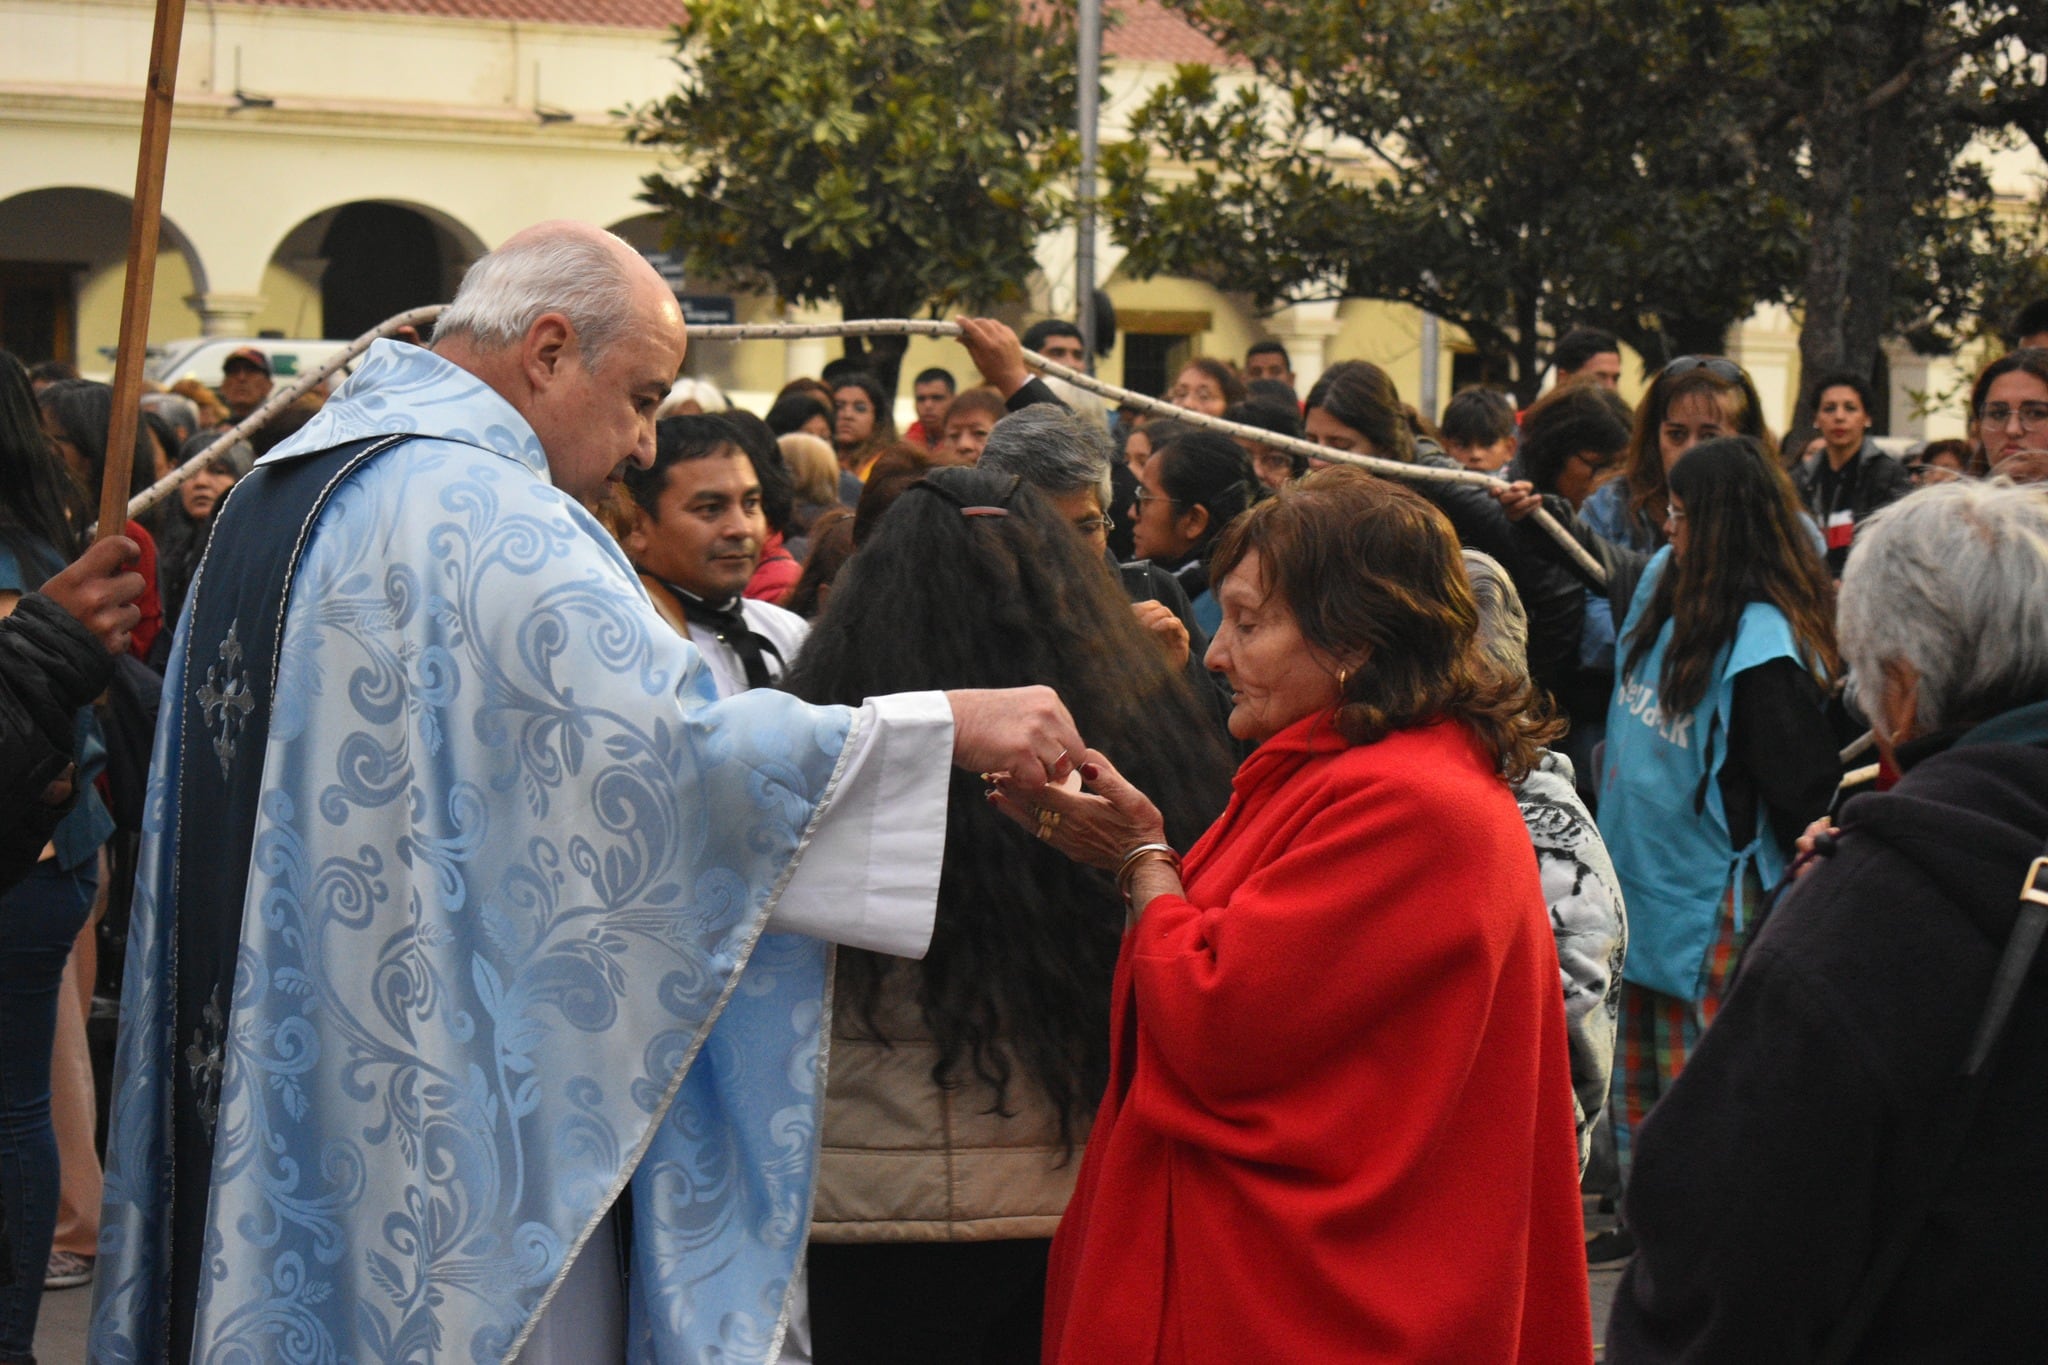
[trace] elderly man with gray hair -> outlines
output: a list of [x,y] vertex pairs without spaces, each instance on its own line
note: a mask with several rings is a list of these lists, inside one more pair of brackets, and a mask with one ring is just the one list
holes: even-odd
[[1209,643],[1195,621],[1185,593],[1170,575],[1147,564],[1117,565],[1108,550],[1111,515],[1113,450],[1106,433],[1056,403],[1036,403],[1003,417],[992,429],[977,466],[1017,478],[1038,491],[1119,574],[1136,613],[1177,667],[1199,659]]
[[1616,1301],[1606,1345],[1609,1361],[2011,1361],[2048,1359],[2048,965],[2037,955],[2048,888],[2048,495],[2012,484],[1959,481],[1916,492],[1869,519],[1841,581],[1839,638],[1852,686],[1897,784],[1846,803],[1837,827],[1802,840],[1813,860],[1754,936],[1733,988],[1684,1071],[1641,1130],[1626,1212],[1639,1246]]
[[685,359],[686,329],[673,292],[626,242],[589,225],[551,222],[519,233],[472,266],[428,350],[384,340],[312,422],[261,460],[222,502],[169,662],[127,964],[91,1354],[97,1360],[624,1360],[658,1362],[772,1360],[781,1341],[816,1168],[830,940],[918,958],[929,944],[944,837],[950,762],[1018,774],[1035,789],[1065,777],[1086,745],[1047,688],[870,698],[861,708],[813,707],[766,688],[719,700],[698,651],[659,618],[620,549],[583,505],[654,454],[654,415]]

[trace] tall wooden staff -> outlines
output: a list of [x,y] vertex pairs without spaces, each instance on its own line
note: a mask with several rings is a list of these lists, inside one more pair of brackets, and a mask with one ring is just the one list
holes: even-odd
[[113,404],[108,433],[97,532],[99,540],[123,533],[131,480],[161,217],[161,204],[184,12],[186,0],[157,0],[128,247],[127,269],[115,367]]

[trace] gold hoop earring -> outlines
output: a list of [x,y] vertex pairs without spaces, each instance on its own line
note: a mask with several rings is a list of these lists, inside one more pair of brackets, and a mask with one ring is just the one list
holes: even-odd
[[1347,685],[1350,674],[1348,669],[1340,668],[1337,678],[1340,690],[1340,693]]

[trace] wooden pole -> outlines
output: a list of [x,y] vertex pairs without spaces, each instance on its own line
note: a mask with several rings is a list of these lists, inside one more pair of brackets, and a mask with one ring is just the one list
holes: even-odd
[[161,206],[185,4],[185,0],[157,0],[129,237],[127,269],[115,367],[113,404],[109,425],[97,531],[98,540],[123,533],[131,480],[161,217]]

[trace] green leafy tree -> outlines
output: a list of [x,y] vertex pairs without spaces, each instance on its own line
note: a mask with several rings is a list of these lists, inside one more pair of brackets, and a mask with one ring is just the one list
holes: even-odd
[[[1245,0],[1178,0],[1175,7],[1247,62],[1260,81],[1231,88],[1206,68],[1184,68],[1133,119],[1133,138],[1106,157],[1112,225],[1132,271],[1185,273],[1252,294],[1262,306],[1309,297],[1355,296],[1402,300],[1460,324],[1495,371],[1529,399],[1542,380],[1546,339],[1578,323],[1608,326],[1648,357],[1718,348],[1729,327],[1792,279],[1800,259],[1796,212],[1783,194],[1747,192],[1784,150],[1732,121],[1710,77],[1717,53],[1703,40],[1644,42],[1645,11],[1584,0],[1501,6],[1486,0],[1357,0],[1337,6]],[[1659,98],[1660,87],[1685,87],[1686,99]],[[1177,168],[1155,171],[1155,151]]]
[[1875,369],[1881,338],[1911,329],[1938,346],[1981,296],[1986,264],[2004,250],[1982,172],[1959,157],[1980,130],[2026,124],[2040,78],[2024,57],[2048,6],[1775,0],[1733,5],[1671,0],[1621,7],[1594,0],[1541,0],[1506,6],[1479,0],[1355,0],[1335,6],[1243,0],[1168,0],[1248,64],[1261,83],[1228,91],[1212,72],[1186,68],[1142,109],[1108,163],[1112,224],[1135,272],[1189,273],[1270,303],[1320,296],[1368,296],[1408,302],[1457,322],[1526,399],[1540,382],[1544,338],[1581,322],[1608,326],[1653,362],[1676,352],[1720,349],[1730,328],[1764,300],[1803,300],[1802,348],[1808,367]]
[[[1866,0],[1828,4],[1756,0],[1717,11],[1733,35],[1752,120],[1780,123],[1800,138],[1799,182],[1807,251],[1795,295],[1802,306],[1801,361],[1807,375],[1842,369],[1872,374],[1887,336],[1906,335],[1925,349],[1944,350],[1970,331],[1976,311],[1993,306],[2031,235],[2001,221],[1986,172],[1969,155],[1974,138],[2025,138],[2048,159],[2048,8],[2033,0]],[[1810,417],[1810,393],[1793,420],[1801,425]]]
[[[1073,127],[1077,79],[1071,3],[1022,5],[1010,0],[686,0],[686,18],[673,35],[680,85],[667,98],[628,110],[631,141],[671,151],[670,166],[645,178],[642,199],[665,212],[669,244],[684,251],[689,271],[726,277],[800,305],[837,300],[848,318],[902,317],[998,304],[1024,298],[1040,236],[1068,220],[1073,206],[1061,189],[1078,159]],[[906,339],[846,342],[894,390]]]

